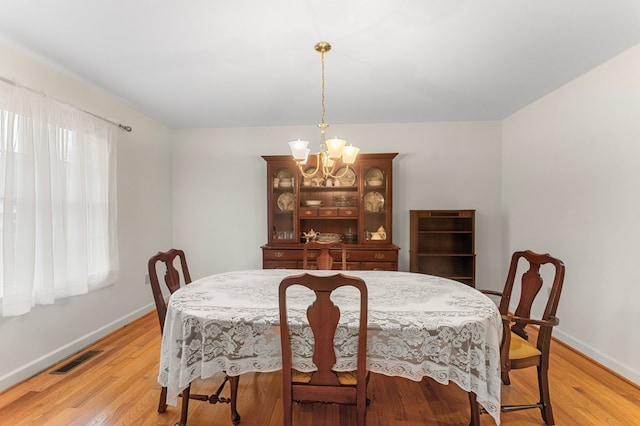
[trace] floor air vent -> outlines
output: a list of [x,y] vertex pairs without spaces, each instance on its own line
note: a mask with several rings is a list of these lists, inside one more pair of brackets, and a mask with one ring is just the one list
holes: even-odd
[[85,362],[96,355],[102,352],[101,350],[91,350],[80,355],[66,364],[58,368],[49,374],[65,374],[74,368]]

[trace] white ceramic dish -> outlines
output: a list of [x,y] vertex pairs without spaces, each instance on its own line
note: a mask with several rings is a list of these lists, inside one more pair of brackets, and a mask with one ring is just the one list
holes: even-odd
[[345,167],[341,167],[336,173],[337,176],[341,176],[339,179],[339,186],[352,186],[354,185],[356,181],[356,177],[355,173],[352,168],[349,168],[345,173]]
[[289,192],[285,192],[279,196],[277,200],[277,204],[280,210],[284,211],[288,211],[293,210],[295,197],[294,199],[294,194]]
[[316,239],[319,242],[340,242],[341,238],[341,235],[336,233],[319,233]]
[[305,202],[306,206],[313,207],[320,206],[322,205],[322,201],[320,200],[306,200]]
[[375,179],[367,181],[368,185],[372,187],[378,187],[382,186],[383,182],[382,180],[376,180]]
[[370,192],[366,194],[364,198],[365,206],[365,211],[370,212],[379,212],[383,211],[384,203],[384,197],[379,192]]

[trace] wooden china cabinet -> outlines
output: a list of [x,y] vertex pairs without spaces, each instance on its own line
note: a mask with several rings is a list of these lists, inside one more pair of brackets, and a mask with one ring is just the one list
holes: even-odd
[[[313,232],[339,239],[346,245],[347,269],[358,270],[398,270],[398,247],[392,243],[392,160],[398,153],[381,153],[377,154],[360,154],[355,162],[343,176],[344,165],[338,165],[334,174],[342,177],[323,179],[322,175],[311,178],[304,177],[290,155],[262,156],[267,163],[268,221],[268,242],[262,246],[264,269],[282,268],[301,269],[303,262],[303,249],[306,239],[304,235]],[[334,260],[334,268],[341,268],[340,249],[330,252]],[[308,250],[309,267],[314,268],[318,251]],[[304,171],[315,169],[315,157],[310,157]]]

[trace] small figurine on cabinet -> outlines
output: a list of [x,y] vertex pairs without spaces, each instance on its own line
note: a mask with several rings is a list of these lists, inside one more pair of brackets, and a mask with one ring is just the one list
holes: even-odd
[[316,239],[319,234],[320,233],[316,233],[312,228],[308,233],[306,232],[302,232],[307,244],[308,243],[311,241],[311,242],[316,241]]
[[374,240],[385,240],[386,238],[386,232],[384,227],[382,226],[380,226],[377,230],[376,232],[371,232],[371,239]]

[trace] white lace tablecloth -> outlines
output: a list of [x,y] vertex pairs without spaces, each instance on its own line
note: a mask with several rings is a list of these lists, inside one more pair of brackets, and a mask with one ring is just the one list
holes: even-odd
[[[369,329],[367,364],[369,371],[390,376],[398,376],[418,381],[427,376],[445,385],[452,381],[466,391],[475,391],[479,403],[499,422],[501,381],[500,376],[499,347],[502,331],[501,319],[494,302],[471,287],[451,280],[417,273],[374,271],[349,271],[345,274],[361,277],[367,284],[369,295]],[[281,280],[290,275],[307,272],[317,275],[331,275],[340,271],[308,271],[274,269],[229,272],[214,275],[195,281],[175,292],[170,298],[162,342],[158,382],[168,388],[168,403],[176,406],[178,394],[195,378],[206,378],[222,371],[235,375],[251,372],[273,372],[281,369],[278,305],[278,287]],[[358,296],[354,289],[345,288],[337,291],[332,298],[342,313],[335,342],[338,349],[336,371],[354,370],[355,366],[350,337],[357,331]],[[313,293],[300,287],[292,287],[288,293],[290,321],[297,323],[302,342],[295,352],[294,365],[302,371],[313,371],[309,341],[314,341],[306,323],[305,310],[313,299]]]

